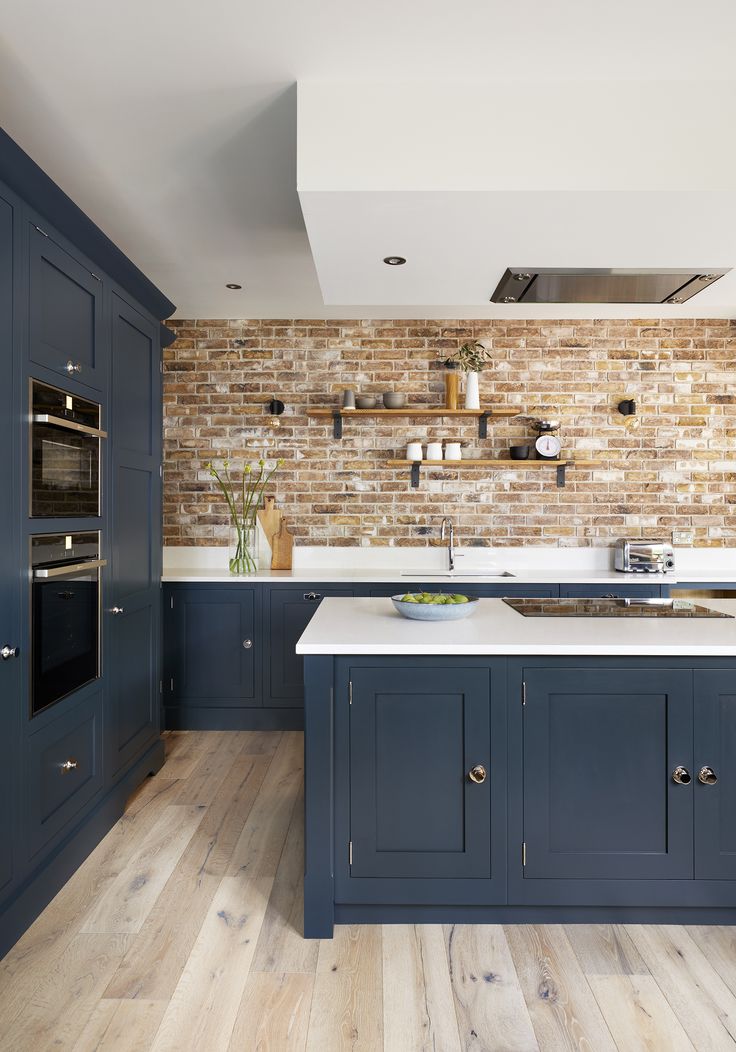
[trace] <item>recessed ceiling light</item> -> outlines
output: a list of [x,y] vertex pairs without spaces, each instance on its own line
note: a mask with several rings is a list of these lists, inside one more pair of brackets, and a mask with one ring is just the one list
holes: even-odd
[[406,263],[406,257],[397,256],[388,256],[383,259],[384,263],[391,266],[397,266],[402,265]]
[[233,290],[238,290],[242,289],[242,285],[237,283],[227,283],[225,287],[228,289]]

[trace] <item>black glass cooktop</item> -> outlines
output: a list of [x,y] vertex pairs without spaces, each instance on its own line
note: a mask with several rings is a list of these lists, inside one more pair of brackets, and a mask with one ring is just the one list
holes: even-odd
[[504,602],[522,615],[528,617],[623,617],[716,618],[728,618],[734,615],[722,613],[681,599],[644,599],[560,598],[556,599],[504,598]]

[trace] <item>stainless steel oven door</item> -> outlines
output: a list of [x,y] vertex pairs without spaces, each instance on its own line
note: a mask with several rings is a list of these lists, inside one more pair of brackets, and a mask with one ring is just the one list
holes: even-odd
[[97,559],[76,563],[34,568],[31,589],[32,654],[31,659],[32,682],[31,697],[31,715],[33,716],[100,676],[100,634],[101,570],[106,560]]
[[101,408],[99,404],[35,381],[31,382],[31,447],[30,510],[32,517],[52,518],[97,517],[100,513],[100,487],[101,441],[107,434],[100,427]]

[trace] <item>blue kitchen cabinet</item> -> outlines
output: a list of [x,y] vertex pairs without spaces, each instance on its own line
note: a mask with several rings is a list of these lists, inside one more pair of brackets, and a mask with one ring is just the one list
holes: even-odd
[[696,670],[695,677],[695,705],[696,709],[693,772],[695,807],[695,876],[702,879],[736,880],[736,693],[736,669]]
[[101,392],[105,386],[109,340],[106,335],[102,280],[72,248],[63,244],[63,240],[44,219],[39,218],[28,223],[29,257],[28,279],[29,283],[28,320],[30,362],[46,367],[66,384],[71,379]]
[[353,588],[324,587],[317,584],[313,585],[287,586],[267,586],[264,590],[264,619],[266,630],[263,651],[264,668],[263,687],[264,705],[276,707],[304,707],[304,681],[303,658],[295,653],[297,643],[323,599],[327,597],[352,597]]
[[[658,583],[652,584],[620,584],[616,582],[597,584],[560,584],[559,589],[560,598],[637,598],[641,599],[658,598],[662,595],[663,586]],[[670,586],[664,586],[666,595]]]
[[223,726],[216,721],[225,709],[250,708],[261,705],[259,668],[260,660],[260,633],[257,626],[258,598],[256,587],[238,583],[225,585],[168,585],[165,615],[165,647],[164,694],[167,713],[167,726],[188,727]]
[[3,382],[0,386],[0,500],[0,648],[4,648],[0,663],[0,740],[5,744],[0,772],[0,896],[10,887],[15,872],[17,851],[18,757],[18,737],[22,706],[20,672],[19,564],[17,506],[20,499],[15,475],[20,445],[19,422],[22,414],[14,412],[13,397],[17,379],[17,361],[14,351],[14,290],[13,245],[16,234],[17,213],[10,199],[5,198],[0,190],[0,350],[3,366]]
[[[524,669],[523,742],[523,822],[525,850],[524,880],[564,880],[570,882],[693,878],[692,691],[690,675],[664,668],[606,667],[603,660],[595,667],[540,667]],[[672,774],[679,766],[687,769],[686,784],[676,784]]]
[[83,813],[101,792],[103,787],[103,694],[101,689],[86,694],[73,706],[50,710],[51,719],[38,731],[29,737],[26,746],[25,766],[27,773],[25,823],[26,849],[30,863],[35,865],[42,851],[45,855],[71,823]]
[[159,668],[161,543],[161,442],[160,431],[161,381],[158,325],[116,294],[112,295],[112,310],[110,442],[109,451],[111,487],[110,508],[110,568],[104,592],[103,639],[108,644],[109,662],[106,678],[109,695],[109,713],[107,731],[110,777],[116,776],[158,737],[160,726]]
[[494,874],[503,885],[503,858],[491,858],[492,798],[491,755],[501,744],[491,740],[491,683],[489,669],[453,666],[413,667],[406,661],[402,667],[392,664],[358,666],[356,662],[349,670],[349,783],[345,797],[350,800],[348,867],[340,888],[349,896],[361,893],[365,881],[373,881],[374,894],[398,881],[407,889],[429,880],[436,902],[458,893],[454,881],[481,880],[485,897],[492,893],[489,884]]

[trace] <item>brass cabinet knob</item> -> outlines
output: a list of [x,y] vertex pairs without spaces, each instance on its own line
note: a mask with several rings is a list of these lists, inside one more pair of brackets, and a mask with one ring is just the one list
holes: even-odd
[[481,784],[486,780],[487,776],[486,768],[482,765],[474,765],[468,773],[468,779],[475,784]]
[[68,760],[60,764],[60,769],[62,774],[66,774],[73,770],[77,769],[78,765],[78,761],[75,759],[68,759]]
[[703,766],[698,773],[698,780],[701,784],[708,785],[712,785],[716,783],[718,779],[716,774],[712,768],[708,766]]
[[688,785],[691,781],[691,776],[688,770],[682,766],[677,766],[672,773],[672,778],[675,783],[682,785]]

